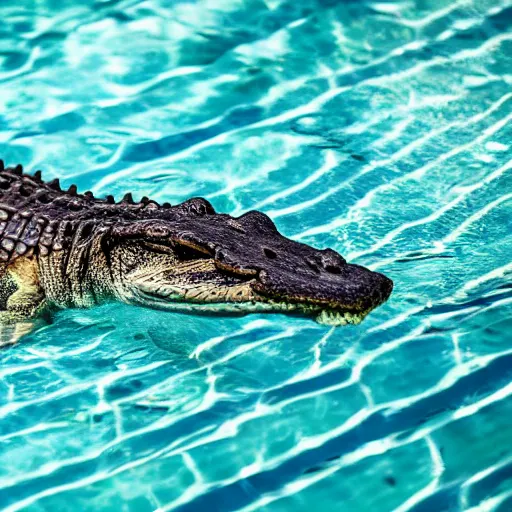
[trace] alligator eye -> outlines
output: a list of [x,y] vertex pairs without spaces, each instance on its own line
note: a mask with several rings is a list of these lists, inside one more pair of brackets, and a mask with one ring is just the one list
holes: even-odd
[[271,218],[261,212],[257,211],[250,211],[235,219],[242,225],[247,228],[257,229],[264,232],[266,231],[271,232],[277,232],[277,229]]
[[213,207],[206,199],[202,198],[192,198],[177,206],[181,209],[187,212],[195,214],[199,216],[210,215],[216,214]]
[[316,273],[320,273],[320,271],[318,267],[314,262],[307,260],[306,259],[306,264]]
[[263,251],[266,257],[270,259],[274,259],[277,258],[277,254],[272,250],[267,248],[264,248]]
[[330,265],[327,265],[325,268],[326,272],[333,274],[339,274],[341,273],[341,269],[338,267]]

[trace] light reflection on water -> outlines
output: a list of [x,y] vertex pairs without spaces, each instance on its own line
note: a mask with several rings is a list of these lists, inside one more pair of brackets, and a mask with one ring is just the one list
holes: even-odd
[[511,235],[512,2],[508,0],[431,0],[419,2],[287,1],[17,1],[5,0],[0,8],[0,154],[8,163],[19,163],[100,194],[132,192],[175,203],[196,195],[208,197],[218,210],[238,215],[256,207],[268,213],[287,236],[321,247],[331,246],[352,261],[380,270],[396,281],[392,299],[358,326],[331,330],[307,320],[275,315],[254,315],[238,318],[204,318],[109,305],[86,311],[63,311],[52,325],[30,335],[23,344],[0,354],[0,507],[9,510],[65,510],[69,503],[81,510],[335,510],[489,510],[504,511],[512,509],[512,456]]

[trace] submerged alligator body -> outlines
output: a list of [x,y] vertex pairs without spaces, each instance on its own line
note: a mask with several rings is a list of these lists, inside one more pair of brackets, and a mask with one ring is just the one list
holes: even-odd
[[79,194],[74,184],[66,191],[61,190],[58,179],[45,183],[39,171],[32,175],[24,174],[21,166],[6,168],[0,160],[0,325],[26,322],[56,308],[87,307],[110,300],[162,309],[209,313],[268,311],[299,313],[312,316],[321,323],[335,325],[358,322],[370,311],[389,298],[393,284],[386,276],[349,263],[332,249],[319,250],[286,238],[278,232],[273,222],[263,213],[252,211],[237,218],[216,213],[209,202],[201,198],[194,198],[175,206],[165,203],[161,205],[144,197],[136,203],[128,193],[119,203],[111,196],[101,199],[94,198],[92,193]]

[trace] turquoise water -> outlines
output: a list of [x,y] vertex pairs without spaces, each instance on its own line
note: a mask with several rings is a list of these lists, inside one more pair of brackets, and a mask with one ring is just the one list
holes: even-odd
[[58,313],[54,323],[27,336],[17,347],[0,352],[0,509],[40,511],[236,511],[511,511],[512,503],[512,0],[329,1],[325,0],[147,0],[2,0],[0,10],[0,154],[5,160],[102,194],[129,192],[175,203],[196,195],[206,196],[218,210],[237,215],[255,208],[267,212],[286,235],[319,247],[331,246],[350,260],[384,272],[396,282],[393,297],[358,326],[330,329],[305,319],[259,315],[236,318],[201,318],[116,305]]

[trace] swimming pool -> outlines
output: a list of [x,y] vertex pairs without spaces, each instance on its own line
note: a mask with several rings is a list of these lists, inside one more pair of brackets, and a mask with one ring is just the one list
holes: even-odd
[[349,260],[383,272],[396,282],[392,298],[358,326],[330,329],[308,320],[278,315],[252,315],[240,318],[194,317],[111,304],[92,309],[60,311],[52,324],[29,335],[17,347],[0,352],[0,508],[4,510],[249,511],[319,510],[378,511],[512,510],[512,171],[512,0],[333,1],[291,0],[140,1],[4,0],[0,8],[0,157],[97,193],[118,195],[127,191],[175,204],[192,196],[206,196],[218,210],[238,215],[255,208],[267,212],[286,236],[320,247],[333,247]]

